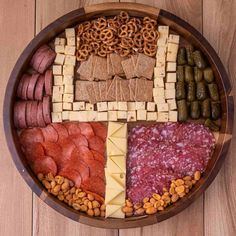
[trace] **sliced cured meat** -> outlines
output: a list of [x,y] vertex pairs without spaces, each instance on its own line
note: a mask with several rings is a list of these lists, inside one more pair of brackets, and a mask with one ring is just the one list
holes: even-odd
[[105,196],[105,185],[104,180],[97,176],[91,176],[88,180],[83,183],[81,187],[82,187],[82,189],[86,191],[90,191],[99,195],[103,197]]
[[73,168],[69,167],[65,167],[67,168],[62,168],[64,169],[60,170],[59,175],[63,176],[73,181],[76,187],[79,188],[80,188],[81,184],[81,177],[79,172]]
[[26,104],[28,103],[24,102],[16,102],[14,105],[14,122],[16,127],[19,128],[27,128],[26,117]]
[[81,129],[81,134],[82,134],[88,139],[94,136],[94,133],[92,127],[89,123],[85,123],[81,122],[80,124],[79,122],[80,131]]
[[56,123],[51,123],[50,125],[57,131],[58,135],[58,141],[62,140],[66,138],[68,138],[69,135],[67,129],[62,124]]
[[22,93],[23,85],[26,77],[27,79],[28,75],[27,74],[23,74],[23,75],[20,80],[17,88],[17,95],[20,99],[22,97]]
[[33,125],[32,126],[31,115],[31,110],[32,102],[30,101],[28,101],[26,105],[26,122],[28,127],[32,127]]
[[38,68],[38,72],[42,74],[52,65],[56,56],[56,54],[49,46],[49,49],[43,53],[45,53],[45,55]]
[[87,164],[89,165],[88,162],[92,160],[92,161],[94,160],[92,152],[87,148],[89,147],[84,146],[80,146],[78,147],[72,152],[77,153],[78,153],[78,154],[83,161]]
[[32,127],[36,127],[38,126],[37,115],[38,107],[38,103],[37,101],[33,101],[31,105],[31,117]]
[[35,100],[42,101],[43,97],[44,89],[44,76],[40,75],[37,81],[35,89],[35,93],[34,96]]
[[42,132],[40,128],[31,128],[27,129],[24,129],[20,134],[20,138],[19,136],[20,142],[25,148],[28,145],[32,145],[30,144],[38,142],[40,143],[44,142],[44,138]]
[[52,94],[53,79],[53,75],[52,70],[47,70],[45,73],[45,89],[46,95],[47,95],[51,96]]
[[67,128],[69,136],[70,135],[77,135],[81,133],[81,131],[78,123],[72,122],[67,122],[62,124]]
[[107,133],[107,127],[101,123],[99,122],[91,122],[90,125],[91,125],[96,136],[97,136],[103,140],[104,142],[106,141]]
[[66,156],[66,159],[69,159],[70,158],[73,151],[76,147],[72,140],[71,141],[68,137],[68,139],[59,140],[58,143],[60,146],[62,151],[61,155]]
[[51,142],[49,141],[45,141],[47,142],[42,142],[41,144],[44,150],[45,154],[46,155],[52,157],[56,163],[57,165],[58,163],[59,162],[62,151],[61,146],[56,143]]
[[43,109],[43,103],[41,102],[38,103],[37,116],[37,123],[39,127],[45,127],[46,125],[45,120],[44,122]]
[[43,108],[43,117],[46,124],[50,124],[51,122],[51,108],[50,110],[51,103],[50,98],[49,96],[45,96],[44,95],[42,104]]
[[27,100],[27,93],[28,87],[31,77],[30,75],[26,74],[24,76],[23,85],[21,93],[21,99],[26,100]]
[[41,74],[36,73],[32,75],[29,82],[27,92],[27,98],[31,100],[34,100],[34,93],[36,84],[38,79],[40,75]]
[[102,165],[105,165],[105,157],[103,155],[96,151],[92,150],[91,151],[95,160],[99,161]]
[[98,176],[102,179],[104,180],[105,176],[104,169],[104,165],[100,162],[96,160],[86,160],[86,164],[87,164],[90,170],[90,176]]
[[98,152],[103,155],[105,151],[105,147],[104,143],[101,138],[98,137],[98,136],[94,136],[88,139],[89,144],[89,148]]
[[57,166],[54,160],[50,157],[46,156],[42,156],[42,157],[36,159],[31,165],[32,169],[35,174],[41,173],[44,174],[52,173],[54,175],[58,174],[57,173]]
[[58,134],[54,127],[50,125],[45,126],[47,127],[41,129],[45,140],[47,142],[57,142],[58,140]]
[[84,135],[80,134],[76,134],[78,135],[71,135],[70,137],[77,147],[81,146],[85,146],[88,147],[88,142]]
[[31,165],[34,161],[35,162],[36,159],[40,158],[45,155],[44,149],[41,143],[31,143],[30,145],[26,145],[24,148],[24,149],[25,156],[27,160]]

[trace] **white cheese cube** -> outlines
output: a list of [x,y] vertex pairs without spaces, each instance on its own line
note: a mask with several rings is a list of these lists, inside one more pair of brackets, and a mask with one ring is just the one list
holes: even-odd
[[127,119],[127,111],[118,111],[117,114],[117,118],[120,119]]
[[155,79],[157,77],[165,77],[165,73],[166,69],[165,71],[165,66],[161,67],[155,67],[154,70],[154,75]]
[[65,60],[64,64],[68,65],[72,65],[75,66],[76,64],[76,56],[71,55],[67,55],[65,56]]
[[161,61],[157,60],[156,62],[156,66],[154,67],[159,68],[163,68],[164,66],[164,69],[166,64],[164,60],[159,60]]
[[128,107],[127,102],[118,102],[118,110],[120,110],[127,111],[128,109]]
[[56,57],[54,61],[55,64],[63,65],[64,64],[65,56],[64,54],[57,53]]
[[128,102],[127,105],[128,111],[132,111],[136,110],[136,103],[134,102]]
[[175,89],[175,83],[165,83],[165,88],[166,90],[171,89]]
[[73,81],[74,81],[73,75],[64,75],[63,78],[63,84],[66,85],[73,85]]
[[73,28],[66,28],[65,31],[66,38],[73,37],[75,37],[75,29]]
[[109,110],[108,109],[108,107],[107,102],[98,102],[97,105],[97,110],[100,112]]
[[157,104],[157,108],[158,112],[168,112],[169,108],[168,103],[163,103],[161,104]]
[[170,99],[175,98],[175,96],[176,90],[174,89],[166,89],[165,92],[165,97],[166,99]]
[[137,120],[136,115],[136,111],[128,111],[127,114],[127,122],[133,122]]
[[63,75],[67,75],[74,76],[74,66],[72,65],[63,65]]
[[160,104],[165,103],[165,99],[163,97],[159,97],[155,96],[152,98],[154,98],[154,102],[157,104],[159,104],[162,103]]
[[97,111],[89,110],[88,112],[87,110],[88,117],[88,121],[96,121],[97,119]]
[[108,112],[97,112],[97,121],[108,121]]
[[180,36],[178,35],[170,34],[168,39],[168,43],[172,43],[179,44]]
[[166,46],[162,47],[164,46],[160,46],[157,48],[156,57],[157,59],[162,58],[163,58],[162,60],[162,62],[164,58],[164,62],[165,60],[167,48]]
[[176,62],[167,62],[166,71],[169,72],[175,72],[176,70]]
[[73,102],[73,109],[74,111],[85,110],[85,102]]
[[79,121],[82,122],[87,122],[88,120],[88,115],[87,111],[79,111]]
[[69,120],[69,111],[62,111],[62,120],[64,121],[65,120]]
[[64,92],[64,86],[62,85],[58,86],[53,86],[53,94],[56,94],[54,95],[59,94],[63,94]]
[[155,111],[156,106],[155,102],[147,102],[147,111]]
[[108,111],[108,121],[117,121],[117,111]]
[[57,75],[57,77],[55,74],[54,79],[54,85],[58,86],[61,85],[59,86],[63,85],[63,77],[61,75]]
[[153,96],[156,97],[163,97],[164,98],[165,93],[164,92],[164,88],[163,88],[155,87],[157,88],[153,88]]
[[72,103],[67,102],[63,102],[63,110],[70,110],[71,112],[72,108]]
[[114,110],[118,110],[118,102],[114,102],[116,101],[112,102],[108,102],[108,110],[112,110],[110,111]]
[[173,122],[177,122],[178,116],[178,115],[177,111],[169,111],[169,121]]
[[166,82],[169,83],[175,83],[176,81],[176,73],[167,73],[166,78]]
[[71,37],[67,37],[67,45],[71,46],[75,46],[75,37],[73,36]]
[[168,99],[167,102],[169,106],[169,110],[176,110],[177,109],[176,100],[174,99]]
[[147,121],[156,121],[157,119],[157,112],[147,112]]
[[60,65],[53,65],[52,72],[53,70],[53,75],[61,75],[62,73],[62,66]]
[[54,94],[52,96],[52,102],[62,102],[63,95],[58,93]]
[[63,45],[56,45],[55,47],[55,51],[56,53],[60,53],[64,54],[65,50],[65,46]]
[[76,47],[74,46],[70,46],[66,45],[65,48],[65,52],[63,52],[67,55],[75,55],[76,49]]
[[63,94],[63,102],[67,102],[72,103],[74,99],[74,95],[72,94]]
[[74,92],[74,85],[65,85],[64,88],[64,93],[71,94],[75,93]]
[[167,52],[167,56],[166,58],[167,62],[171,61],[172,62],[176,62],[178,49],[178,45],[177,44],[169,43],[168,44]]
[[94,105],[89,103],[86,103],[85,106],[85,110],[90,111],[94,111]]
[[52,105],[52,111],[55,112],[62,112],[63,108],[62,107],[62,103],[61,102],[59,103],[52,103],[53,107]]
[[162,35],[166,35],[168,38],[169,32],[169,26],[161,25],[159,26],[158,27],[158,32]]
[[69,120],[71,121],[75,121],[86,122],[88,120],[87,117],[87,111],[70,111],[69,114]]
[[52,112],[51,115],[52,121],[53,123],[62,122],[62,113],[60,112]]
[[164,78],[162,77],[155,77],[154,80],[154,87],[157,87],[164,88]]
[[65,38],[61,38],[57,37],[56,39],[55,37],[54,45],[65,45],[66,41],[66,39]]
[[144,102],[135,102],[136,106],[136,110],[145,110],[146,108],[146,103]]
[[157,122],[167,122],[169,118],[168,112],[158,112],[157,115]]
[[137,120],[147,120],[147,111],[145,110],[138,110],[137,113]]

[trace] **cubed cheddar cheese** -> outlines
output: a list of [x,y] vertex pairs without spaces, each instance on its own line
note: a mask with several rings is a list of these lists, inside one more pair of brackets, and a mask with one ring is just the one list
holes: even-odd
[[168,89],[166,90],[171,89],[175,89],[175,83],[165,83],[165,89]]
[[62,104],[63,103],[59,102],[57,103],[52,103],[52,110],[54,113],[57,112],[62,112],[63,111]]
[[138,110],[137,113],[137,120],[144,120],[142,121],[147,120],[147,111],[145,110]]
[[90,103],[86,103],[85,106],[85,110],[90,111],[94,111],[94,105]]
[[167,62],[167,64],[166,71],[169,72],[175,72],[176,70],[176,65],[177,67],[176,62]]
[[167,57],[166,58],[167,62],[171,61],[172,62],[176,62],[178,49],[178,45],[173,43],[168,43],[167,53]]
[[108,107],[107,102],[98,102],[97,105],[97,110],[100,112],[109,110],[108,109]]
[[57,37],[56,39],[55,37],[54,45],[65,45],[66,43],[66,39],[65,38],[61,38]]
[[169,106],[169,110],[176,110],[177,109],[176,100],[174,99],[170,99],[166,100]]
[[64,54],[65,50],[65,46],[63,45],[55,45],[55,51],[56,53],[60,53]]
[[88,121],[97,121],[97,111],[89,110],[87,111],[88,117]]
[[63,94],[64,92],[64,86],[62,85],[58,86],[53,86],[53,95],[56,94],[54,95],[59,94]]
[[111,111],[118,110],[118,102],[114,101],[115,102],[108,102],[108,110]]
[[69,120],[69,111],[62,111],[62,120],[64,121],[65,120]]
[[127,121],[129,122],[133,122],[137,120],[136,115],[136,111],[128,111],[127,114]]
[[167,122],[169,118],[169,116],[168,112],[158,112],[157,115],[157,122]]
[[179,44],[180,36],[178,35],[170,34],[168,39],[168,43],[170,43]]
[[66,85],[73,85],[73,81],[74,81],[73,75],[64,75],[63,78],[63,84]]
[[63,98],[63,95],[58,93],[54,94],[52,96],[52,102],[62,102]]
[[117,114],[117,118],[120,119],[127,119],[127,111],[118,111]]
[[51,115],[52,121],[53,123],[62,122],[62,113],[60,112],[52,112]]
[[67,102],[63,102],[63,110],[67,110],[71,111],[72,109],[72,103]]
[[162,61],[156,61],[156,63],[155,67],[157,68],[161,68],[165,67],[165,61],[161,60]]
[[70,111],[69,114],[69,120],[72,121],[77,121],[84,122],[88,121],[87,115],[87,111]]
[[154,87],[156,88],[157,87],[164,88],[164,78],[162,77],[155,77],[154,80]]
[[54,78],[54,85],[59,86],[63,85],[63,77],[60,75],[55,75]]
[[158,27],[158,32],[162,35],[164,35],[168,37],[169,33],[169,26],[161,25],[159,26]]
[[65,31],[66,38],[73,37],[75,37],[75,29],[73,28],[66,28]]
[[85,102],[73,102],[73,109],[74,111],[85,110]]
[[75,55],[76,50],[75,46],[70,46],[66,45],[65,48],[65,53],[64,51],[65,55]]
[[74,92],[74,86],[72,85],[65,85],[64,88],[64,93],[71,94],[75,93]]
[[173,122],[177,122],[178,118],[178,114],[177,111],[169,111],[169,121]]
[[62,75],[62,66],[60,65],[53,65],[52,69],[53,73],[53,75]]
[[177,78],[176,73],[167,73],[166,78],[166,82],[169,83],[175,83],[176,81],[176,76]]
[[176,90],[174,89],[166,89],[165,92],[165,98],[168,99],[174,99],[175,97]]
[[72,103],[74,99],[74,95],[72,94],[63,94],[63,102],[67,102]]
[[67,55],[65,56],[65,60],[64,64],[68,65],[72,65],[75,66],[76,64],[76,56],[72,55]]
[[108,121],[108,112],[97,112],[97,121]]
[[108,121],[117,121],[118,117],[117,119],[117,111],[108,111]]
[[147,102],[147,111],[155,111],[156,106],[155,102]]
[[72,65],[63,65],[63,75],[67,75],[74,76],[74,66]]
[[154,67],[154,75],[155,79],[157,77],[165,77],[165,73],[166,71],[165,66],[161,67]]
[[54,61],[55,64],[63,65],[65,60],[65,55],[63,54],[57,53],[56,57]]
[[69,36],[71,37],[67,37],[67,45],[71,46],[75,46],[76,42],[75,41],[75,36]]
[[127,105],[128,111],[132,111],[136,110],[136,103],[134,102],[128,102]]
[[169,108],[168,103],[164,103],[162,104],[157,104],[157,108],[158,112],[168,112]]
[[128,109],[127,102],[118,102],[118,110],[125,111],[129,110]]
[[147,121],[156,121],[157,119],[157,112],[147,112]]
[[154,96],[153,99],[154,97],[154,101],[156,104],[160,104],[165,103],[165,99],[162,97],[160,97]]
[[156,97],[160,97],[164,98],[165,94],[164,92],[164,88],[160,88],[156,87],[157,88],[153,88],[153,96]]
[[146,108],[146,102],[135,102],[136,106],[136,110],[145,110]]

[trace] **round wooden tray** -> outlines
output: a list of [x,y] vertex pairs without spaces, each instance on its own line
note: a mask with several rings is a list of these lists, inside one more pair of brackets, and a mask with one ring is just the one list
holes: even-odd
[[[138,227],[153,224],[164,220],[175,215],[190,205],[198,197],[202,194],[211,183],[217,174],[227,153],[232,136],[234,111],[233,98],[230,94],[231,90],[231,86],[230,81],[222,64],[219,58],[214,50],[203,36],[195,29],[187,23],[178,17],[166,11],[149,6],[133,3],[104,3],[85,7],[71,12],[61,17],[42,30],[28,45],[19,58],[11,74],[7,87],[5,95],[3,117],[4,115],[4,125],[5,133],[9,149],[13,160],[18,170],[33,192],[47,204],[62,214],[78,222],[97,227],[108,228],[125,228]],[[214,71],[217,82],[219,86],[223,112],[222,121],[222,125],[214,154],[202,178],[188,195],[163,211],[151,216],[145,216],[122,219],[109,219],[90,217],[69,207],[47,192],[27,164],[20,148],[17,136],[17,132],[13,124],[13,102],[14,104],[17,85],[22,74],[27,67],[30,60],[36,49],[43,44],[51,41],[54,37],[63,32],[65,28],[74,26],[81,22],[102,16],[112,16],[117,14],[122,10],[127,11],[130,15],[140,17],[149,16],[158,20],[159,24],[163,24],[167,25],[181,36],[198,48],[201,49],[208,59]]]

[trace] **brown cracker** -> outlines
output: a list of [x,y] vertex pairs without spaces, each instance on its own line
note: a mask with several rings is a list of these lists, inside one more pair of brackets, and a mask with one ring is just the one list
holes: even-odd
[[111,53],[113,54],[110,54],[110,58],[114,74],[115,75],[124,75],[124,72],[121,64],[122,58],[121,56],[115,53]]
[[136,97],[136,93],[135,95],[136,89],[136,83],[137,79],[130,79],[129,82],[130,98],[130,101],[135,101]]
[[143,78],[139,78],[138,80],[137,78],[136,85],[135,93],[136,95],[136,101],[152,101],[152,95],[153,85],[153,81],[149,81]]
[[131,58],[127,58],[129,59],[124,60],[121,62],[123,70],[124,70],[125,75],[127,79],[131,79],[131,78],[135,77],[134,72],[134,67],[133,62]]
[[88,99],[91,104],[95,104],[97,101],[95,95],[94,87],[93,84],[89,84],[87,87]]
[[107,67],[108,77],[111,78],[113,78],[111,77],[115,75],[113,69],[111,61],[110,54],[108,54],[107,57]]
[[100,99],[102,101],[107,101],[107,91],[106,93],[107,89],[106,91],[107,86],[107,82],[105,81],[101,81],[97,83],[99,84]]
[[93,87],[95,100],[98,102],[101,101],[100,93],[99,86],[99,82],[93,82]]
[[107,101],[115,101],[116,99],[116,80],[115,78],[111,80],[108,80],[112,82],[110,82],[106,81],[108,82],[107,85]]
[[120,83],[121,92],[123,100],[124,101],[130,101],[130,91],[129,84],[129,80],[121,80]]
[[106,80],[108,79],[107,66],[107,60],[108,59],[97,56],[94,56],[94,61],[95,59],[94,64],[93,73],[93,77],[98,80]]
[[80,76],[80,79],[86,80],[90,80],[90,81],[94,80],[93,74],[94,62],[94,55],[91,55],[87,61],[81,62],[81,63],[77,71],[77,72]]
[[75,100],[78,101],[88,101],[89,99],[89,97],[87,91],[87,86],[90,86],[88,85],[93,84],[93,82],[87,81],[76,80],[75,85]]

